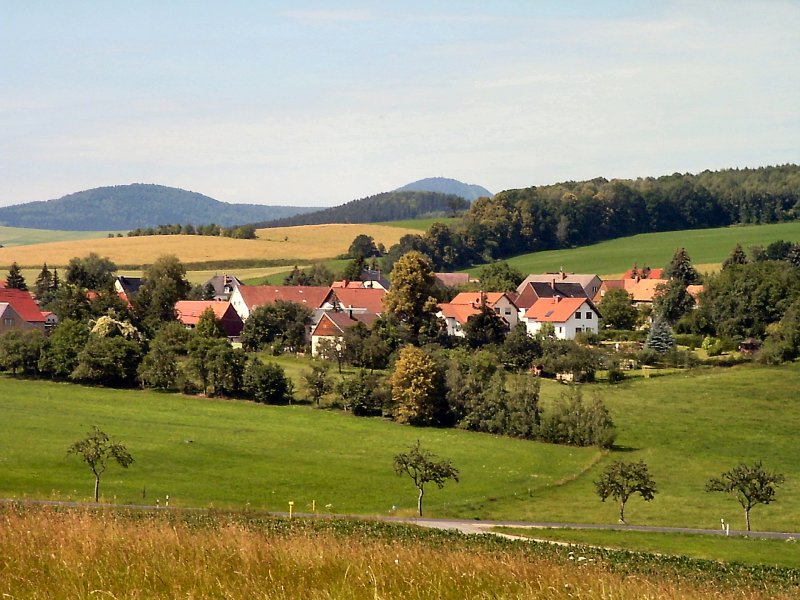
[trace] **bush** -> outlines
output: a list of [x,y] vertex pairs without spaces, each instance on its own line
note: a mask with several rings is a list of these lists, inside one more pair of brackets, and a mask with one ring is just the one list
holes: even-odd
[[703,336],[699,334],[689,333],[681,333],[675,335],[676,344],[681,346],[685,346],[693,350],[698,348],[702,345],[704,340]]
[[244,391],[257,402],[271,404],[291,403],[293,391],[292,383],[286,378],[284,370],[279,365],[272,363],[264,363],[257,359],[248,360],[244,373]]
[[542,415],[540,429],[540,438],[546,442],[579,446],[585,446],[596,445],[603,448],[608,448],[612,447],[616,437],[616,430],[610,415],[602,400],[596,396],[589,402],[584,401],[579,387],[571,386],[568,392],[562,395],[561,399]]

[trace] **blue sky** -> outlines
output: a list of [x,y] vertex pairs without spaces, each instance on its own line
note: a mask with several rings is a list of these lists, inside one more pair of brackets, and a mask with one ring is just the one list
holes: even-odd
[[533,1],[273,2],[0,0],[0,205],[55,198],[82,189],[135,182],[156,183],[194,190],[228,202],[301,205],[332,205],[388,190],[423,177],[444,176],[482,185],[493,191],[602,176],[613,178],[800,162],[800,2],[537,2]]

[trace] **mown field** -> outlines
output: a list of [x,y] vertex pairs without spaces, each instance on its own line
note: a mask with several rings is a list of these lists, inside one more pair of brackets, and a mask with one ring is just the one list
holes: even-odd
[[[774,504],[753,509],[753,529],[799,531],[800,525],[800,446],[795,442],[800,423],[800,363],[780,368],[735,367],[628,381],[616,386],[595,385],[584,388],[587,394],[602,393],[619,428],[618,449],[609,454],[597,450],[556,446],[454,430],[420,429],[303,406],[272,407],[239,401],[213,400],[128,390],[112,390],[5,378],[0,381],[0,410],[6,425],[0,432],[0,496],[88,499],[92,482],[85,467],[66,455],[66,448],[95,423],[126,443],[138,461],[129,471],[111,470],[102,490],[107,499],[121,502],[150,503],[169,494],[178,505],[286,509],[291,499],[299,511],[313,504],[338,513],[388,514],[392,506],[409,513],[416,499],[411,483],[393,475],[392,456],[418,440],[461,468],[461,482],[427,492],[426,506],[430,515],[471,518],[616,523],[616,505],[598,501],[592,482],[603,465],[614,459],[646,460],[660,491],[652,503],[633,498],[625,511],[630,523],[715,528],[722,516],[736,529],[744,526],[741,510],[733,498],[704,492],[705,480],[743,461],[763,460],[768,468],[785,473],[787,480]],[[564,389],[547,381],[541,396],[546,403]],[[298,363],[289,373],[297,377],[304,367]]]
[[[622,274],[635,263],[640,267],[649,266],[654,268],[666,266],[677,248],[685,246],[695,266],[700,272],[717,270],[738,242],[746,249],[753,245],[766,245],[777,240],[800,242],[800,221],[785,223],[643,234],[570,249],[546,251],[521,255],[508,259],[508,263],[524,273],[537,273],[563,270],[584,273],[596,273],[602,276],[612,276]],[[474,274],[478,272],[479,266],[468,270]]]
[[353,239],[361,233],[369,235],[388,248],[406,234],[418,232],[413,229],[375,225],[354,225],[320,225],[266,229],[258,230],[258,240],[243,240],[220,237],[196,236],[157,236],[106,238],[91,240],[49,242],[18,247],[0,248],[0,265],[9,265],[15,261],[21,266],[35,268],[46,262],[50,267],[66,265],[70,258],[94,252],[107,257],[120,266],[150,265],[161,254],[175,254],[185,263],[214,263],[222,268],[226,261],[240,264],[244,261],[262,261],[305,262],[333,258],[346,252]]
[[0,585],[8,598],[146,598],[393,599],[588,598],[625,600],[646,598],[743,599],[796,597],[799,575],[797,570],[755,567],[586,549],[577,552],[547,544],[513,542],[490,536],[468,537],[455,533],[379,523],[336,520],[314,521],[264,518],[256,515],[187,514],[9,507],[0,509]]
[[9,247],[60,241],[84,240],[104,238],[107,238],[109,233],[118,233],[114,231],[68,231],[35,229],[14,227],[0,226],[0,246]]

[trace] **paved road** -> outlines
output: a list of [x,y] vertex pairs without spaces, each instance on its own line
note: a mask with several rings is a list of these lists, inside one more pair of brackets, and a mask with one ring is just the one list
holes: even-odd
[[[633,531],[661,533],[680,533],[713,535],[748,536],[754,538],[791,539],[800,539],[800,532],[747,531],[731,529],[727,532],[717,529],[686,528],[653,526],[571,523],[516,521],[497,521],[419,518],[415,517],[374,516],[336,514],[293,513],[296,517],[311,518],[346,518],[412,524],[431,528],[448,530],[452,529],[468,534],[496,534],[491,529],[498,527],[528,528],[533,530],[546,528]],[[0,503],[7,503],[76,507],[80,506],[92,508],[117,508],[141,510],[207,511],[203,508],[196,508],[135,505],[115,505],[103,503],[16,499],[0,498]],[[288,517],[287,512],[264,512],[265,515]],[[505,535],[504,537],[516,538],[520,536]]]

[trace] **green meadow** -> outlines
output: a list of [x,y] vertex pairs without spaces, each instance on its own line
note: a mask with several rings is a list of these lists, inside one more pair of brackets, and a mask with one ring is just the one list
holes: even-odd
[[[92,482],[88,469],[65,450],[95,423],[128,446],[137,462],[127,471],[111,467],[103,482],[102,494],[109,501],[151,504],[169,494],[174,505],[285,510],[293,500],[297,510],[367,514],[412,513],[416,497],[411,481],[393,474],[392,457],[419,439],[429,449],[450,459],[461,471],[461,482],[426,490],[426,514],[431,516],[583,523],[616,523],[615,504],[599,502],[592,483],[602,466],[613,460],[646,460],[660,491],[650,504],[633,497],[625,512],[631,524],[717,528],[722,516],[736,529],[745,526],[739,505],[733,498],[704,492],[705,481],[742,461],[764,460],[765,466],[787,475],[774,504],[753,509],[753,529],[800,531],[800,450],[795,437],[800,425],[800,363],[774,368],[746,366],[724,369],[704,369],[647,379],[633,379],[614,386],[596,384],[583,387],[585,394],[599,393],[605,400],[619,429],[618,448],[608,454],[593,448],[564,447],[455,430],[415,428],[304,405],[266,406],[242,401],[201,398],[134,390],[115,390],[0,377],[0,409],[5,425],[0,431],[0,496],[88,500]],[[546,380],[541,390],[544,404],[564,391],[561,385]],[[303,372],[298,362],[290,373],[296,380]]]
[[35,229],[14,227],[0,226],[0,246],[9,247],[42,243],[64,241],[106,238],[110,232],[116,235],[117,231],[73,231],[51,230]]
[[[800,221],[786,223],[653,233],[615,239],[592,245],[569,249],[545,251],[520,255],[506,260],[509,264],[524,273],[537,273],[557,271],[561,268],[569,272],[596,273],[607,276],[621,274],[636,263],[639,267],[649,266],[655,268],[666,267],[677,248],[685,247],[695,265],[702,271],[716,270],[738,243],[744,248],[755,245],[767,245],[775,240],[800,241]],[[469,270],[474,274],[479,270],[479,266]]]

